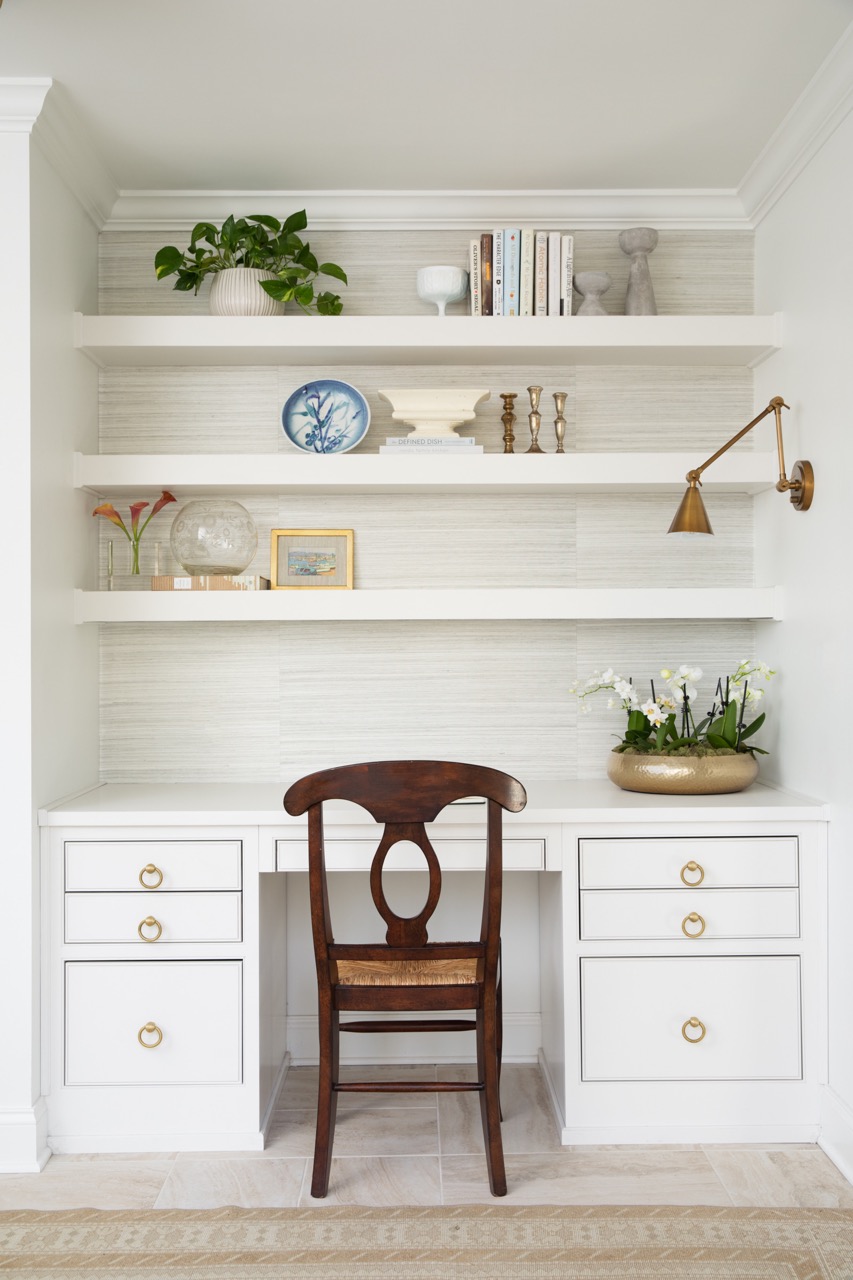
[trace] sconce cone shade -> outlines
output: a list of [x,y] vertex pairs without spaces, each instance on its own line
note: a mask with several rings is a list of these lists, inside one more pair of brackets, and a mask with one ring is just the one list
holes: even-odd
[[691,480],[679,506],[668,531],[669,534],[690,534],[713,535],[713,530],[710,524],[702,497],[696,480]]

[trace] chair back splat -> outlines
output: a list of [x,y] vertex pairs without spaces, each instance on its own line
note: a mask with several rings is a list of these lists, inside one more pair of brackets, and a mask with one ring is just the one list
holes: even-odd
[[[312,1196],[324,1197],[328,1189],[337,1100],[339,1092],[474,1091],[479,1093],[490,1185],[494,1196],[507,1193],[500,1129],[499,1085],[502,1037],[501,1020],[500,937],[502,879],[502,812],[520,812],[527,802],[524,787],[513,777],[489,767],[441,761],[402,760],[356,764],[313,773],[292,784],[284,798],[284,807],[292,816],[308,813],[309,869],[312,927],[318,983],[320,1075]],[[339,1078],[339,1032],[457,1031],[464,1029],[476,1031],[478,1075],[476,1082],[341,1082]],[[325,864],[322,805],[330,800],[348,800],[361,806],[384,828],[370,867],[371,898],[386,926],[385,944],[347,944],[334,942]],[[486,857],[480,938],[461,942],[429,942],[427,927],[443,892],[440,864],[426,828],[447,804],[470,795],[486,800]],[[402,917],[389,906],[383,887],[383,869],[390,850],[401,841],[414,843],[424,855],[430,880],[426,900],[418,915]],[[474,1019],[442,1019],[340,1021],[341,1011],[444,1011],[475,1010]]]

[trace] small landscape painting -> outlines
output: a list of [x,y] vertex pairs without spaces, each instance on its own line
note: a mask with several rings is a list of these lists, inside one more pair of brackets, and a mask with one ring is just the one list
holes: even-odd
[[353,530],[326,530],[273,529],[271,537],[271,589],[353,589]]

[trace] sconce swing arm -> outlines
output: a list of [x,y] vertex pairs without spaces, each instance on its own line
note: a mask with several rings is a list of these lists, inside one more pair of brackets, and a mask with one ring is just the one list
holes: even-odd
[[798,510],[808,510],[812,501],[814,486],[814,475],[812,465],[806,461],[797,461],[793,466],[791,479],[786,476],[781,418],[781,410],[789,408],[781,396],[774,396],[766,408],[698,467],[689,471],[685,477],[690,485],[701,484],[701,474],[721,456],[731,448],[760,422],[771,413],[775,413],[777,450],[779,466],[779,478],[774,486],[778,492],[789,492],[792,505]]

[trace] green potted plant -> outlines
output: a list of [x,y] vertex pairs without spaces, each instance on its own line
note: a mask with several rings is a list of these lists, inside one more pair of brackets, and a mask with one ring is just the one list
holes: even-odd
[[330,276],[347,285],[347,276],[340,266],[330,262],[318,263],[308,244],[297,234],[307,228],[306,211],[302,210],[281,221],[269,215],[252,215],[237,219],[231,214],[219,228],[209,222],[198,223],[193,229],[189,246],[183,251],[172,245],[162,247],[155,256],[155,273],[159,281],[175,274],[174,290],[197,293],[206,276],[213,276],[208,307],[213,315],[261,315],[280,314],[287,302],[294,301],[306,314],[312,310],[322,315],[338,315],[343,305],[339,296],[328,291],[315,292],[315,283],[320,275]]
[[774,673],[765,663],[745,659],[733,674],[718,680],[710,709],[698,719],[694,710],[698,697],[697,686],[703,675],[701,668],[682,665],[675,671],[665,667],[660,673],[662,688],[656,691],[654,681],[650,681],[650,696],[643,701],[631,681],[607,668],[573,689],[587,710],[585,699],[602,692],[609,692],[608,706],[621,708],[628,716],[621,740],[608,756],[607,777],[625,790],[678,794],[707,794],[740,791],[756,779],[758,768],[755,754],[767,754],[751,740],[766,721],[763,712],[748,718],[756,710],[764,694],[757,681],[768,681]]

